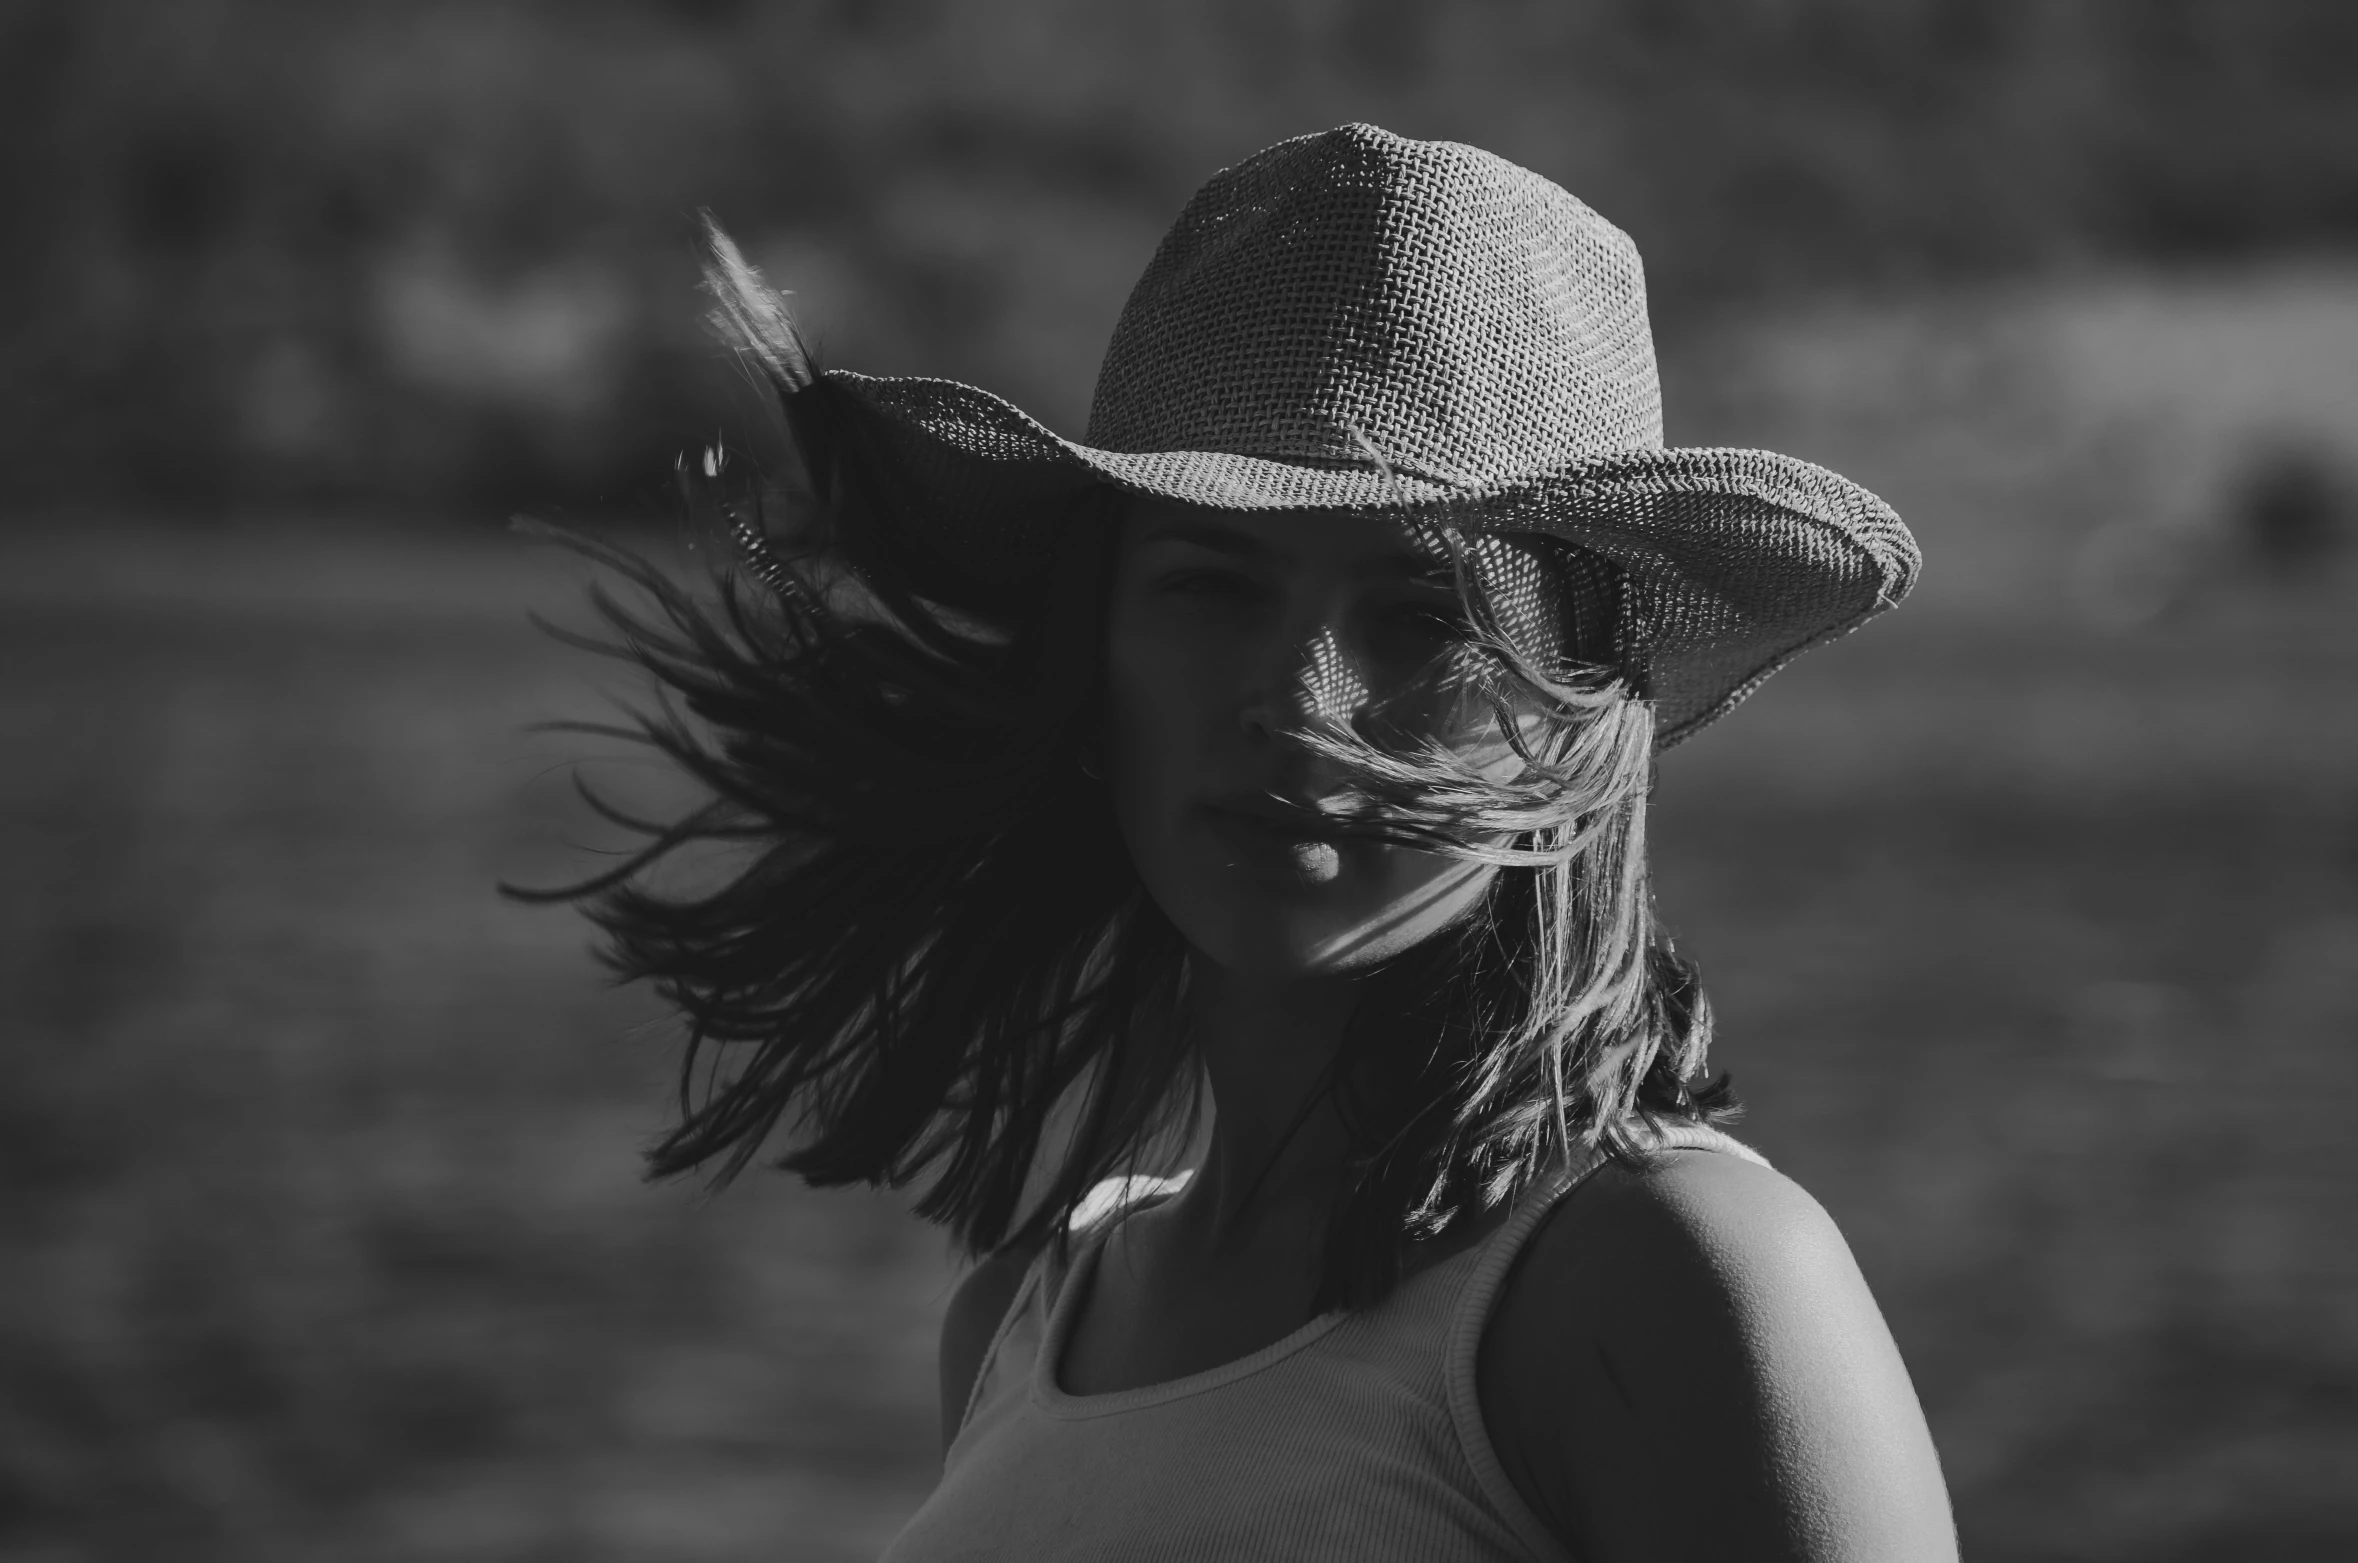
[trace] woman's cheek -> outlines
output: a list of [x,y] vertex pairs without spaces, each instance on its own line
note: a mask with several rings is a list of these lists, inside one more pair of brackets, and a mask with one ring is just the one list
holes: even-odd
[[1178,829],[1194,770],[1189,751],[1193,721],[1161,662],[1143,647],[1115,645],[1109,658],[1107,689],[1107,782],[1114,792],[1115,812],[1136,858],[1171,848],[1163,839]]

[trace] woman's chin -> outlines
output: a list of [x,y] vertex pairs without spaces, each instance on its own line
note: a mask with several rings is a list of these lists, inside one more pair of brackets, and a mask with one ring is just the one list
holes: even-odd
[[1356,976],[1414,947],[1469,911],[1490,877],[1478,872],[1459,894],[1416,901],[1406,907],[1395,897],[1373,906],[1338,904],[1342,899],[1277,895],[1224,898],[1226,905],[1196,907],[1197,915],[1179,919],[1181,931],[1200,954],[1233,973],[1268,979]]
[[1480,900],[1497,871],[1490,866],[1368,840],[1304,838],[1242,827],[1180,836],[1174,850],[1140,854],[1140,868],[1152,895],[1195,950],[1228,971],[1267,979],[1350,976],[1391,959],[1465,916]]
[[1357,976],[1386,957],[1379,953],[1355,955],[1351,940],[1288,929],[1257,935],[1245,930],[1229,929],[1209,938],[1189,938],[1195,953],[1233,975],[1267,981],[1308,980]]

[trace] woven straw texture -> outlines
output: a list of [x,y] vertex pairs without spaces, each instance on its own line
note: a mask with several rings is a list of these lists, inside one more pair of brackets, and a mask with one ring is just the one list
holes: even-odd
[[[1314,509],[1385,513],[1478,535],[1544,537],[1571,566],[1555,600],[1614,609],[1613,659],[1656,704],[1658,741],[1667,746],[1725,712],[1783,662],[1898,602],[1917,575],[1919,551],[1899,517],[1869,491],[1813,464],[1765,451],[1663,447],[1660,396],[1638,252],[1624,234],[1552,182],[1478,149],[1353,125],[1280,143],[1213,177],[1183,210],[1128,300],[1101,370],[1085,440],[1065,440],[996,395],[954,382],[825,372],[818,380],[845,408],[907,542],[968,597],[1028,579],[1069,499],[1105,487],[1234,511]],[[1595,646],[1595,625],[1582,623],[1556,644]]]

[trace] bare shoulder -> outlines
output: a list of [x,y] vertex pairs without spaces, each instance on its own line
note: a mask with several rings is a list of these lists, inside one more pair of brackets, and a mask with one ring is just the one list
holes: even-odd
[[1041,1247],[1037,1243],[1005,1248],[983,1259],[963,1277],[953,1292],[943,1320],[939,1351],[940,1411],[943,1449],[954,1440],[984,1357]]
[[1729,1294],[1722,1301],[1750,1300],[1773,1305],[1791,1283],[1837,1284],[1858,1278],[1857,1267],[1839,1230],[1822,1205],[1793,1179],[1755,1160],[1710,1151],[1682,1150],[1658,1154],[1642,1169],[1608,1165],[1534,1236],[1530,1254],[1535,1272],[1556,1272],[1606,1259],[1634,1269],[1611,1294],[1627,1303],[1637,1301],[1632,1292],[1666,1289],[1647,1301],[1693,1300],[1692,1284],[1708,1276]]
[[1561,1205],[1533,1236],[1510,1278],[1483,1340],[1479,1386],[1485,1422],[1511,1479],[1542,1517],[1579,1551],[1602,1562],[1703,1553],[1734,1559],[1953,1559],[1954,1538],[1936,1456],[1904,1364],[1845,1240],[1824,1208],[1789,1177],[1735,1155],[1691,1150],[1663,1153],[1641,1168],[1606,1167]]

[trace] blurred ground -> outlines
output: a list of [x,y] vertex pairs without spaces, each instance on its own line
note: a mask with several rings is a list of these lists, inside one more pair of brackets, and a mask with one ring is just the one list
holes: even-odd
[[8,1557],[139,1558],[741,1557],[756,1537],[776,1556],[863,1556],[923,1488],[939,1245],[865,1198],[818,1201],[760,1182],[717,1204],[635,1183],[634,1150],[658,1121],[666,1069],[657,1040],[631,1029],[645,1006],[601,993],[573,918],[520,912],[494,899],[494,878],[566,871],[556,747],[524,724],[585,705],[579,659],[555,655],[518,617],[556,561],[501,542],[298,533],[203,537],[129,529],[75,537],[32,595],[23,557],[10,559],[6,638],[8,1047],[17,1081],[6,1102],[8,1308],[0,1444]]
[[[593,838],[563,793],[571,742],[525,732],[539,718],[595,713],[599,669],[535,636],[524,609],[573,611],[579,568],[508,537],[315,521],[301,526],[0,528],[1,1013],[12,1088],[1,1100],[0,1556],[9,1559],[859,1559],[874,1552],[932,1477],[931,1333],[950,1275],[940,1242],[885,1201],[750,1181],[718,1200],[636,1183],[633,1151],[663,1119],[670,1053],[645,999],[601,990],[570,916],[503,906],[492,882],[561,875]],[[1769,320],[1669,366],[1674,438],[1766,441],[1842,464],[1918,520],[1931,562],[1922,602],[1797,668],[1667,761],[1657,834],[1663,905],[1706,968],[1756,1143],[1822,1197],[1850,1234],[1916,1372],[1978,1560],[2343,1559],[2358,1551],[2358,1256],[2345,1140],[2358,1074],[2358,656],[2337,354],[2358,288],[2269,276],[1924,299],[1900,308]],[[2328,344],[2289,410],[2213,391],[2237,364],[2298,364],[2276,339]],[[2121,342],[2201,372],[2118,368]]]

